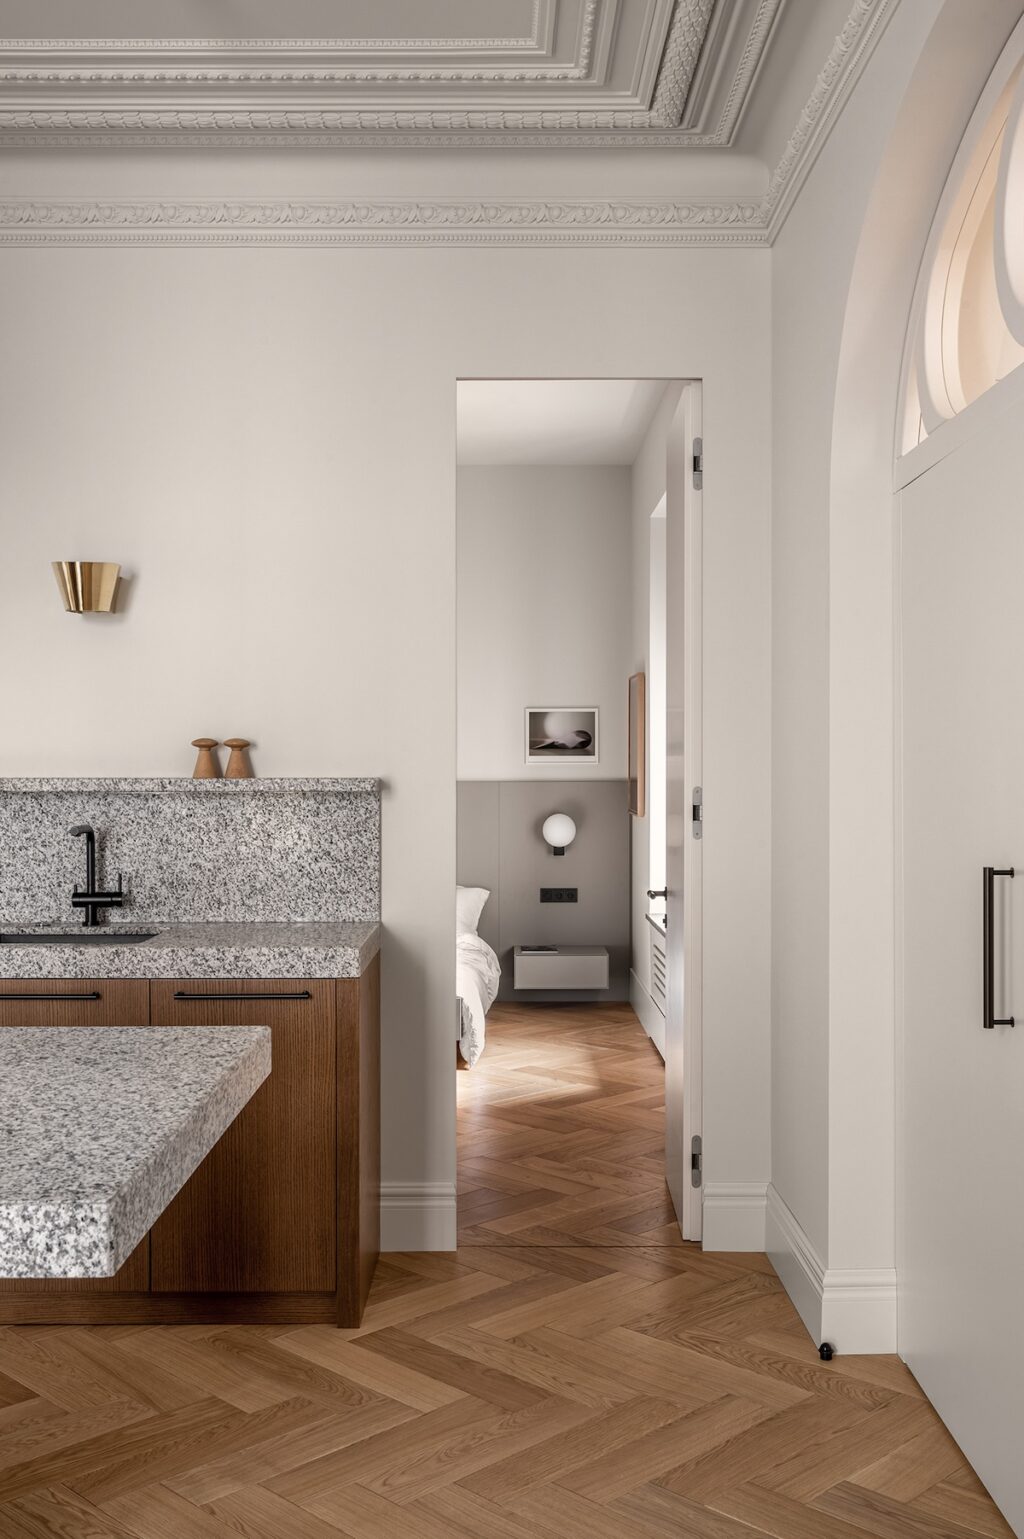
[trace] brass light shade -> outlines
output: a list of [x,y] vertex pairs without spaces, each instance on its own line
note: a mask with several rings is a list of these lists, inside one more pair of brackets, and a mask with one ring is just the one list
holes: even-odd
[[113,612],[121,565],[111,562],[55,561],[52,565],[66,611],[74,613]]

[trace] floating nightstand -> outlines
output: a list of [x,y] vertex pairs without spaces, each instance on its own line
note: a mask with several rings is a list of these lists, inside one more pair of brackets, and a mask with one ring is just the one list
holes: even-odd
[[556,946],[540,948],[516,946],[514,956],[513,982],[516,990],[603,990],[609,988],[609,954],[607,948],[598,946]]

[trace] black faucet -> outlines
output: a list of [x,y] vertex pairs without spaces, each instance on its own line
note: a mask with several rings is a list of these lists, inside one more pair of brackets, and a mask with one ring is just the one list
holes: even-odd
[[98,911],[102,908],[120,907],[123,903],[123,880],[119,873],[117,891],[98,891],[96,883],[96,838],[94,829],[89,825],[75,825],[68,831],[72,836],[84,836],[86,845],[86,885],[84,891],[75,886],[71,901],[73,907],[84,909],[83,923],[87,928],[99,925]]

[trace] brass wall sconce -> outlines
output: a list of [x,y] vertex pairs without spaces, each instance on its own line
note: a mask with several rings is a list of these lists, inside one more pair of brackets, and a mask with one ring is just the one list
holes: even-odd
[[113,613],[121,569],[119,564],[111,562],[55,561],[52,566],[66,612],[77,613]]

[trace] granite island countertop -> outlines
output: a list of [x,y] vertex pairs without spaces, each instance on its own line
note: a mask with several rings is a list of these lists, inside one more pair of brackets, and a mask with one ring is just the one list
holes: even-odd
[[380,948],[380,925],[375,922],[244,922],[168,924],[140,919],[130,922],[105,924],[100,928],[112,934],[148,930],[156,932],[151,940],[121,944],[76,944],[80,924],[23,925],[10,920],[0,922],[0,935],[12,932],[55,932],[68,936],[67,944],[0,944],[0,979],[149,978],[353,978],[361,976]]
[[271,1033],[268,1027],[145,1027],[15,1027],[0,1032],[0,1276],[11,1278],[94,1278],[114,1275],[271,1071]]

